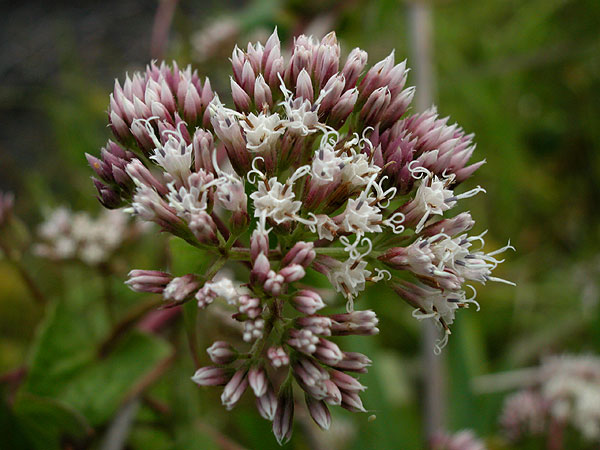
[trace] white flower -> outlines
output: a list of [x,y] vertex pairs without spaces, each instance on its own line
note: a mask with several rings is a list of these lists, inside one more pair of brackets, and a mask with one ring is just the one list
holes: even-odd
[[318,149],[312,162],[311,169],[311,175],[313,182],[319,185],[326,184],[338,181],[344,162],[342,158],[337,157],[333,149],[329,145]]
[[208,290],[216,297],[222,298],[228,302],[226,303],[235,305],[240,294],[234,285],[231,279],[222,276],[219,280],[205,283],[204,288]]
[[276,224],[281,224],[295,219],[296,216],[302,205],[302,202],[295,200],[295,196],[289,184],[282,184],[275,178],[271,178],[267,183],[259,183],[258,190],[250,195],[251,198],[254,202],[255,211],[254,216],[260,218],[260,217],[271,218]]
[[187,178],[186,182],[187,186],[182,186],[177,188],[175,182],[168,184],[169,192],[167,196],[170,206],[174,208],[178,216],[190,220],[193,215],[206,211],[208,198],[208,189],[215,183],[211,183],[214,179],[213,175],[205,172],[203,169],[199,169],[198,172],[193,173]]
[[370,271],[366,269],[367,265],[367,261],[350,258],[344,262],[336,260],[332,261],[330,265],[330,269],[327,274],[328,279],[332,284],[336,291],[342,293],[345,297],[351,301],[365,288],[366,279],[371,275]]
[[380,224],[382,220],[382,216],[378,207],[370,205],[376,200],[371,197],[364,198],[361,196],[356,199],[349,199],[346,205],[346,209],[337,221],[340,225],[340,229],[347,232],[352,232],[361,235],[365,233],[378,233],[382,231]]
[[216,192],[216,200],[219,205],[230,211],[247,211],[247,195],[246,195],[243,181],[237,176],[227,174],[221,176],[222,181],[217,185]]
[[182,181],[187,179],[191,172],[191,168],[193,151],[192,144],[188,145],[180,134],[171,133],[166,143],[162,145],[157,140],[154,144],[158,144],[154,151],[154,155],[149,158],[153,160],[164,169],[166,173],[175,179]]
[[244,119],[240,121],[240,125],[245,132],[246,142],[246,147],[250,152],[261,153],[269,151],[273,149],[279,138],[285,131],[282,120],[277,113],[268,115],[264,113],[257,115],[250,113]]

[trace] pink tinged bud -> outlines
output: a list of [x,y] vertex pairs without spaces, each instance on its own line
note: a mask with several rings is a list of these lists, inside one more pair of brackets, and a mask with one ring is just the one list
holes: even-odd
[[353,392],[360,392],[366,390],[366,387],[361,384],[358,380],[351,376],[345,373],[338,370],[332,370],[329,372],[332,381],[338,386],[340,390],[344,391]]
[[145,167],[141,161],[137,159],[133,159],[126,167],[126,171],[129,176],[138,184],[142,184],[154,189],[160,194],[165,195],[168,191],[167,187],[156,178],[152,174],[149,169]]
[[341,405],[342,397],[341,391],[337,385],[333,381],[329,379],[323,381],[323,385],[326,392],[326,396],[324,400],[327,404],[337,406]]
[[235,105],[238,111],[246,112],[250,110],[251,100],[247,93],[245,92],[233,78],[231,78],[231,87],[233,99]]
[[267,350],[267,357],[269,358],[271,365],[275,368],[283,367],[289,364],[289,357],[285,351],[282,346],[277,346],[271,347]]
[[331,316],[332,322],[332,335],[338,336],[351,335],[373,335],[378,333],[379,329],[377,328],[378,320],[375,313],[370,310],[365,311],[355,311],[351,313],[333,315]]
[[303,98],[312,102],[314,98],[314,95],[311,77],[305,69],[302,69],[298,75],[296,83],[296,98]]
[[194,382],[201,386],[216,386],[223,385],[227,384],[231,377],[231,370],[229,369],[211,366],[207,366],[197,370],[192,378]]
[[324,430],[329,430],[331,423],[331,416],[329,410],[323,400],[317,400],[306,394],[305,395],[305,399],[308,410],[311,417],[320,428]]
[[229,364],[237,359],[237,353],[233,346],[227,342],[223,341],[216,341],[206,350],[212,362],[216,364],[223,365]]
[[125,283],[133,290],[137,292],[162,293],[167,285],[168,285],[173,278],[170,274],[163,272],[151,270],[131,270],[128,275],[128,279]]
[[203,129],[197,129],[194,134],[192,143],[193,145],[194,163],[196,172],[203,169],[209,172],[213,172],[212,157],[213,154],[216,150],[214,146],[213,134]]
[[250,61],[246,61],[243,66],[240,83],[239,84],[242,89],[249,95],[253,94],[254,87],[256,79],[255,73],[250,63]]
[[265,254],[262,251],[255,260],[253,264],[252,270],[250,275],[251,283],[264,284],[270,271],[270,264],[269,260]]
[[256,397],[261,397],[267,394],[268,382],[264,368],[255,366],[249,370],[248,375],[249,384],[253,391]]
[[391,101],[391,94],[387,86],[382,87],[374,90],[367,100],[360,113],[360,116],[363,121],[368,124],[376,124],[382,117]]
[[241,398],[248,386],[247,370],[243,368],[237,370],[231,379],[226,385],[221,397],[222,404],[225,406],[227,410],[231,410]]
[[286,283],[291,283],[297,281],[301,279],[305,276],[305,271],[304,267],[299,264],[293,264],[283,268],[278,274],[284,279]]
[[242,295],[238,300],[238,304],[239,312],[246,315],[251,319],[256,319],[262,312],[262,308],[260,305],[260,299],[251,297],[247,295]]
[[344,352],[344,357],[335,367],[340,370],[349,371],[360,373],[367,373],[367,368],[371,365],[372,361],[367,357],[361,353],[351,352]]
[[354,88],[347,91],[341,96],[339,101],[333,108],[330,115],[330,119],[338,123],[343,123],[352,112],[357,101],[358,97],[358,90]]
[[255,104],[258,110],[261,110],[267,107],[271,108],[273,105],[272,93],[270,88],[263,78],[262,74],[260,74],[256,79],[254,87],[254,98]]
[[427,227],[422,231],[422,235],[427,236],[432,236],[444,233],[451,237],[470,230],[474,226],[475,222],[472,218],[469,212],[463,212],[453,218],[443,219]]
[[253,232],[251,236],[250,245],[250,250],[251,260],[254,262],[259,255],[259,254],[268,255],[269,249],[269,242],[268,233],[257,228]]
[[402,91],[406,82],[409,70],[407,70],[406,65],[406,60],[405,60],[393,67],[389,72],[387,76],[387,83],[390,90],[393,96],[395,96]]
[[277,406],[277,399],[273,390],[272,386],[269,384],[267,388],[266,393],[260,397],[256,397],[256,405],[260,415],[266,420],[273,421],[275,414]]
[[327,93],[323,98],[320,104],[319,109],[319,114],[325,114],[331,111],[331,110],[339,101],[344,89],[346,83],[343,75],[339,74],[338,75],[331,77],[322,90]]
[[331,331],[332,321],[328,317],[318,316],[310,316],[308,317],[301,317],[296,320],[296,324],[300,327],[309,330],[315,334],[325,336],[331,336]]
[[357,392],[348,392],[342,390],[342,401],[341,406],[346,409],[352,412],[366,412],[363,406],[362,401],[359,396]]
[[337,344],[322,338],[320,338],[317,346],[315,351],[313,355],[325,364],[333,366],[340,362],[343,358],[343,354],[337,345]]
[[274,30],[270,36],[265,44],[262,57],[261,64],[262,68],[266,67],[268,59],[275,50],[279,55],[280,45],[280,41],[277,32],[276,26]]
[[311,290],[299,290],[293,298],[292,301],[293,306],[299,311],[305,314],[309,315],[313,315],[319,310],[326,306],[319,294]]
[[98,181],[97,179],[93,178],[92,179],[97,190],[98,190],[99,196],[97,197],[101,204],[108,209],[115,209],[123,205],[119,194],[117,193],[111,188]]
[[151,153],[155,147],[154,143],[148,133],[148,131],[144,125],[139,121],[134,121],[131,125],[131,133],[134,137],[140,148],[147,154]]
[[233,51],[231,60],[232,64],[233,73],[236,80],[241,81],[242,79],[242,74],[245,61],[245,57],[244,52],[240,49],[236,45]]
[[319,338],[313,333],[309,329],[304,329],[300,330],[294,329],[289,330],[290,338],[287,343],[294,348],[299,351],[309,355],[314,353],[317,349],[317,345],[319,342]]
[[264,283],[264,287],[265,291],[269,293],[273,296],[279,296],[283,291],[285,280],[282,275],[278,274],[271,270],[267,275]]
[[135,112],[135,118],[147,118],[151,116],[152,115],[152,111],[150,110],[149,106],[144,103],[143,101],[136,97],[135,97],[133,101]]
[[483,160],[481,161],[466,167],[460,169],[455,172],[457,182],[461,182],[465,180],[471,176],[472,174],[484,164],[487,162]]
[[190,230],[196,239],[201,242],[207,244],[213,244],[218,243],[218,239],[216,235],[217,228],[211,216],[205,212],[201,211],[193,214],[188,224]]
[[163,298],[166,300],[171,300],[179,302],[184,300],[189,297],[191,297],[194,292],[199,289],[200,283],[197,277],[191,273],[184,276],[173,278],[165,288],[163,292]]
[[394,51],[390,55],[383,60],[375,64],[367,73],[360,84],[360,97],[361,101],[365,101],[377,88],[383,87],[386,83],[389,72],[394,66]]
[[188,83],[183,104],[183,112],[184,118],[188,124],[196,123],[200,119],[201,119],[200,115],[202,111],[202,102],[199,94],[196,88],[192,83]]
[[279,444],[282,445],[290,440],[292,433],[294,409],[294,405],[293,394],[291,385],[284,386],[281,387],[277,401],[277,405],[273,422],[273,432]]
[[126,142],[129,138],[130,134],[129,132],[129,128],[127,124],[114,110],[109,113],[109,121],[111,129],[113,133],[118,140],[122,142]]
[[168,110],[162,103],[156,102],[152,102],[150,107],[151,113],[152,116],[156,116],[162,120],[169,121],[167,122],[171,122],[173,121],[171,113]]
[[282,260],[281,265],[285,267],[290,265],[297,264],[301,265],[305,268],[309,266],[315,258],[316,256],[313,243],[303,242],[302,241],[295,244],[288,252]]
[[358,48],[354,48],[350,53],[342,70],[342,74],[344,75],[346,81],[345,88],[347,90],[355,87],[357,81],[365,67],[367,62],[368,56],[367,52]]
[[390,126],[398,120],[404,115],[411,103],[413,99],[415,92],[415,87],[409,87],[400,93],[400,94],[393,97],[391,102],[387,108],[383,117],[382,116],[382,121],[385,126]]

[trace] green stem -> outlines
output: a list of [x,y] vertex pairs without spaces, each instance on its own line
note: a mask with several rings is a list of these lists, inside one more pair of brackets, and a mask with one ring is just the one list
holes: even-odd
[[43,305],[47,303],[47,299],[38,285],[30,274],[25,266],[22,262],[22,258],[20,254],[9,249],[5,244],[0,241],[0,249],[5,256],[6,260],[10,263],[17,272],[30,292],[34,300],[38,303]]

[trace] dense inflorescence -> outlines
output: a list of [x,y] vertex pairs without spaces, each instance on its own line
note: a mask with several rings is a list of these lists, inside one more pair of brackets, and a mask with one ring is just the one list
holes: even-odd
[[503,410],[500,421],[508,440],[515,441],[532,436],[547,436],[549,440],[556,439],[552,432],[570,425],[588,440],[596,442],[600,441],[600,358],[590,355],[564,355],[547,358],[539,368],[535,381],[532,386],[512,394],[505,399]]
[[[293,381],[304,390],[309,413],[320,427],[329,428],[329,405],[339,405],[353,411],[365,411],[358,394],[366,388],[347,372],[364,373],[371,361],[362,354],[342,350],[334,341],[336,336],[376,334],[378,321],[373,311],[354,311],[354,302],[368,284],[384,281],[415,308],[416,319],[434,318],[444,333],[437,349],[445,343],[456,310],[477,303],[462,290],[466,281],[500,280],[490,274],[499,262],[494,255],[511,247],[485,254],[482,235],[471,236],[467,233],[475,224],[469,213],[443,218],[459,201],[484,190],[479,187],[459,193],[454,190],[484,162],[467,165],[475,148],[471,135],[437,115],[435,107],[416,115],[407,114],[415,89],[406,85],[408,71],[405,60],[397,64],[393,53],[367,70],[367,52],[356,48],[344,60],[334,32],[319,41],[307,36],[296,37],[290,58],[285,61],[276,31],[264,44],[249,44],[246,52],[236,47],[231,58],[233,73],[230,82],[234,108],[227,107],[193,69],[152,63],[146,70],[116,83],[110,98],[109,124],[119,144],[109,141],[99,158],[88,155],[101,201],[107,208],[123,208],[214,256],[214,263],[205,273],[176,275],[152,270],[132,270],[128,283],[134,290],[159,293],[175,305],[194,299],[202,309],[221,297],[234,309],[233,317],[244,324],[241,348],[220,340],[207,350],[215,366],[199,368],[193,378],[199,385],[225,385],[222,400],[227,409],[233,407],[249,385],[255,394],[259,412],[272,422],[279,443],[290,438],[294,406]],[[347,300],[347,313],[321,315],[325,303],[311,282],[319,272]],[[218,272],[226,263],[236,261],[248,268],[248,277],[240,287]]]

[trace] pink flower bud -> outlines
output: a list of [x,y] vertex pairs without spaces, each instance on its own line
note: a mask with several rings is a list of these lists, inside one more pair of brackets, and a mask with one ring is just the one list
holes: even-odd
[[340,370],[349,371],[360,373],[366,373],[368,368],[372,362],[368,357],[360,353],[352,352],[343,352],[344,357],[341,361],[334,366],[335,367]]
[[313,243],[304,242],[300,241],[295,244],[287,253],[282,260],[281,264],[283,267],[291,265],[298,264],[305,268],[309,266],[315,258],[316,256]]
[[332,335],[341,336],[354,334],[355,335],[373,335],[378,333],[379,329],[377,328],[378,320],[375,313],[370,310],[365,311],[354,311],[351,313],[331,315],[332,327],[331,326]]
[[298,326],[311,331],[315,334],[325,336],[331,336],[331,330],[332,322],[330,318],[322,316],[306,316],[296,319],[296,323]]
[[282,293],[285,281],[283,276],[274,272],[271,269],[268,273],[264,283],[264,287],[265,291],[276,297]]
[[216,235],[217,228],[211,216],[205,212],[201,211],[192,215],[188,225],[194,235],[201,243],[210,244],[218,244],[218,239]]
[[269,249],[269,242],[268,233],[260,228],[256,228],[253,232],[251,236],[250,243],[250,250],[251,260],[254,262],[261,253],[264,255],[268,255]]
[[325,114],[331,111],[333,107],[337,104],[344,90],[346,83],[343,75],[339,74],[338,75],[331,77],[325,86],[323,87],[322,91],[327,93],[323,98],[319,106],[319,114]]
[[265,108],[265,107],[270,108],[273,106],[272,92],[269,86],[265,81],[262,74],[259,74],[255,81],[254,90],[254,99],[256,107],[259,111]]
[[223,368],[211,366],[207,366],[197,370],[192,378],[194,382],[201,386],[214,386],[223,385],[227,384],[231,377],[231,370]]
[[441,220],[425,228],[421,233],[425,236],[434,236],[440,233],[444,233],[451,237],[470,230],[474,226],[475,222],[472,218],[469,212],[463,212],[452,218]]
[[319,342],[319,338],[310,331],[311,330],[305,329],[299,330],[295,329],[291,329],[289,332],[290,338],[287,342],[288,344],[297,350],[309,355],[315,352],[317,345]]
[[256,79],[255,73],[249,60],[247,60],[243,65],[241,77],[239,85],[248,95],[253,95],[254,88]]
[[322,383],[326,392],[324,400],[327,404],[337,406],[341,405],[342,397],[341,392],[339,388],[334,382],[330,380],[324,380]]
[[216,341],[206,350],[212,362],[216,363],[214,364],[224,365],[228,364],[234,361],[237,357],[237,353],[231,344],[225,341]]
[[133,290],[137,292],[163,293],[165,288],[173,278],[172,275],[165,272],[150,270],[131,270],[128,275],[128,279],[125,283]]
[[261,397],[267,394],[268,382],[265,372],[263,368],[258,366],[254,366],[249,370],[248,375],[249,384],[253,391],[256,397]]
[[294,405],[293,394],[291,385],[282,386],[277,400],[277,405],[273,421],[273,432],[279,444],[282,445],[290,440],[292,433],[294,409]]
[[353,377],[345,373],[338,370],[330,370],[331,380],[338,386],[340,390],[344,391],[353,392],[358,392],[366,390],[366,387],[361,384]]
[[320,428],[324,430],[328,430],[331,424],[331,416],[329,411],[324,401],[320,400],[316,400],[305,393],[305,399],[309,413],[314,421]]
[[162,195],[166,195],[168,191],[167,187],[162,183],[151,173],[149,169],[145,167],[141,161],[137,159],[133,159],[126,167],[126,172],[138,185],[142,184],[154,189]]
[[193,149],[195,170],[198,171],[202,168],[208,172],[213,172],[212,158],[215,151],[214,142],[212,133],[202,129],[197,129],[193,137]]
[[243,368],[237,370],[229,382],[225,386],[224,390],[221,397],[222,404],[226,407],[227,410],[231,410],[240,399],[248,386],[247,369]]
[[367,100],[360,113],[361,119],[367,124],[376,124],[383,116],[387,108],[391,101],[391,94],[387,86],[382,87],[374,90]]
[[314,94],[313,89],[311,77],[305,69],[302,69],[298,75],[296,83],[296,98],[303,98],[312,102],[314,98]]
[[299,311],[305,314],[309,315],[313,315],[317,311],[325,307],[326,306],[319,294],[311,290],[302,290],[297,292],[293,299],[293,306]]
[[238,85],[232,77],[230,80],[233,100],[238,111],[248,112],[250,108],[251,100],[248,94]]
[[238,302],[239,313],[247,315],[251,319],[257,318],[262,312],[262,308],[260,305],[260,299],[251,297],[247,295],[241,295]]
[[269,384],[267,388],[266,393],[260,397],[257,397],[256,401],[256,405],[259,412],[262,417],[267,420],[273,421],[275,413],[277,406],[277,399],[273,390],[272,386]]
[[394,51],[388,57],[372,66],[363,79],[360,84],[359,91],[360,89],[360,97],[361,101],[365,101],[376,89],[385,86],[388,75],[390,71],[394,66]]
[[191,273],[184,276],[173,278],[165,288],[163,292],[163,298],[166,300],[171,300],[179,302],[184,300],[192,295],[200,287],[200,283],[197,277]]
[[358,90],[354,88],[347,91],[340,97],[339,101],[333,108],[330,114],[330,119],[336,123],[340,124],[344,122],[353,110],[358,98]]
[[340,362],[343,358],[343,354],[337,345],[337,344],[322,338],[319,338],[314,355],[317,358],[324,364],[333,366]]
[[345,89],[347,90],[355,87],[356,83],[362,72],[367,62],[368,57],[368,53],[358,48],[354,48],[350,53],[342,70],[342,73],[346,80]]
[[289,364],[289,357],[285,351],[280,345],[275,347],[270,347],[267,351],[267,357],[269,358],[271,365],[275,368],[283,367]]
[[305,276],[305,270],[303,266],[299,264],[292,264],[287,266],[280,270],[279,275],[284,279],[286,283],[291,283],[297,281],[301,279]]
[[250,276],[251,282],[259,285],[264,284],[270,272],[272,272],[270,269],[270,264],[269,260],[261,250],[261,253],[258,255],[253,264],[252,269]]
[[366,412],[363,406],[362,401],[359,396],[357,392],[348,392],[341,389],[342,395],[342,401],[341,406],[346,409],[352,412]]

